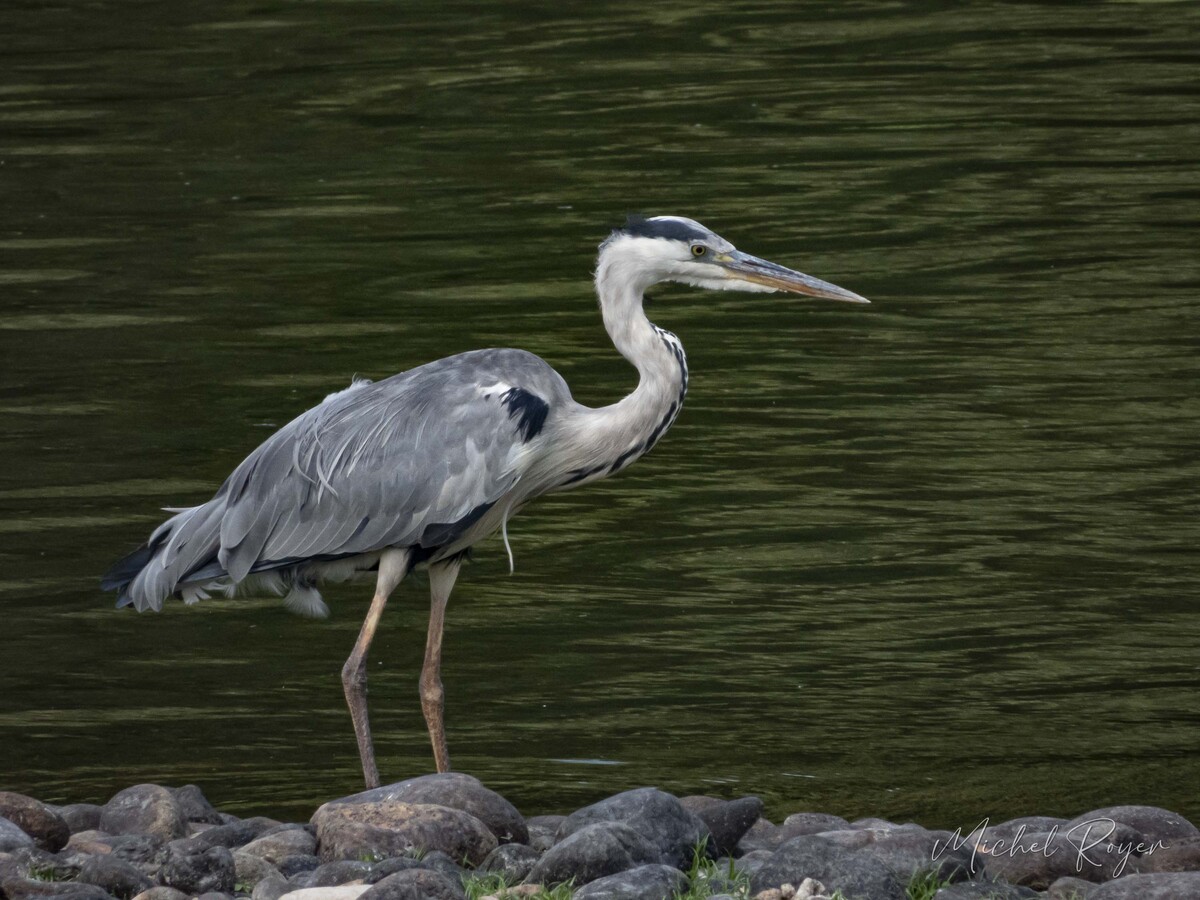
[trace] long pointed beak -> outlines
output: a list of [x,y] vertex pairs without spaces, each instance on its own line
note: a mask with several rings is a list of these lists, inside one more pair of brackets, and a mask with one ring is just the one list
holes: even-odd
[[866,298],[828,282],[739,251],[734,251],[716,257],[716,261],[737,278],[774,289],[819,298],[865,304],[870,303]]

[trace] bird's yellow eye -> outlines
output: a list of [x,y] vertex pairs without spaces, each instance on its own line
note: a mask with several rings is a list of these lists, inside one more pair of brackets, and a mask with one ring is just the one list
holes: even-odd
[[707,251],[706,247],[702,245],[692,245],[691,248],[692,255],[696,257],[701,257],[705,255]]

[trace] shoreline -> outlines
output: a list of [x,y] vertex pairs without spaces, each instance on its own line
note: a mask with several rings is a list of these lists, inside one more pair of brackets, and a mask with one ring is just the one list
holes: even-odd
[[471,900],[504,896],[554,900],[687,900],[755,898],[767,900],[954,900],[1044,897],[1059,900],[1181,900],[1200,897],[1200,829],[1180,815],[1158,807],[1129,805],[1086,811],[1072,819],[1032,815],[997,823],[987,819],[949,832],[872,817],[850,822],[832,814],[798,810],[777,823],[767,820],[759,798],[678,797],[650,787],[621,792],[567,814],[524,817],[509,801],[468,774],[424,775],[324,803],[303,823],[232,815],[214,808],[197,786],[132,785],[105,802],[51,805],[22,794],[0,791],[0,894],[6,900],[183,900],[194,896],[209,900],[302,900]]

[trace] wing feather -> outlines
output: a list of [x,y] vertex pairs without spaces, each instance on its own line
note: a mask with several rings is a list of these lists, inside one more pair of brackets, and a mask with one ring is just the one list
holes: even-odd
[[224,500],[220,526],[219,562],[235,581],[276,561],[365,553],[386,547],[422,545],[454,534],[452,526],[498,500],[520,480],[536,438],[491,385],[519,386],[528,396],[550,408],[570,396],[560,376],[536,356],[517,350],[491,350],[460,354],[375,383],[359,382],[298,417],[267,440],[238,467],[214,498]]

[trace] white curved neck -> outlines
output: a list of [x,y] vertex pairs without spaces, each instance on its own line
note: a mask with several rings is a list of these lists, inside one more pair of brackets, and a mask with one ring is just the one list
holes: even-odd
[[651,324],[643,310],[643,292],[654,280],[648,280],[647,267],[627,247],[604,246],[597,265],[596,287],[604,324],[617,350],[638,369],[639,381],[635,390],[617,403],[596,409],[579,408],[578,416],[572,417],[560,464],[567,474],[559,486],[566,487],[591,481],[620,470],[652,448],[674,420],[682,404],[687,384],[686,358],[677,337]]

